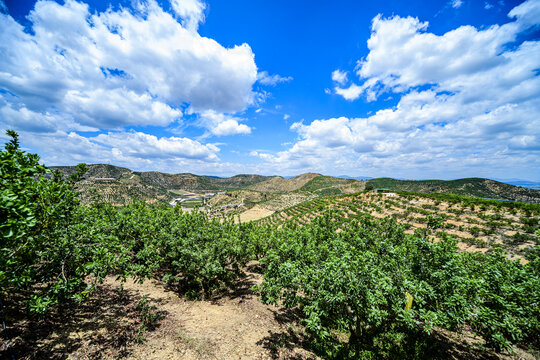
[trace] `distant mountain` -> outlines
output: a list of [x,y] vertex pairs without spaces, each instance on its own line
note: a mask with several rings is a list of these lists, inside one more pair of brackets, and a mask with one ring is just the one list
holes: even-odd
[[372,179],[373,179],[373,177],[361,176],[356,177],[352,177],[347,175],[340,175],[336,177],[339,178],[346,179],[350,179],[362,181],[366,181]]
[[320,176],[320,174],[312,173],[306,173],[288,179],[280,176],[274,176],[262,182],[249,186],[249,189],[263,192],[276,193],[282,193],[289,192],[297,190],[301,188],[312,179],[316,177]]
[[[88,202],[100,199],[116,204],[123,204],[130,201],[134,198],[149,202],[168,202],[178,195],[177,190],[207,192],[221,190],[241,189],[268,179],[268,177],[257,175],[238,175],[228,178],[222,178],[210,176],[200,176],[186,173],[182,174],[169,174],[158,172],[138,172],[125,168],[104,164],[87,165],[89,169],[85,175],[83,180],[77,184],[78,191],[80,191],[82,200]],[[77,166],[59,166],[50,168],[59,170],[64,176],[68,176],[76,171]],[[103,179],[114,179],[112,181]]]
[[540,191],[532,189],[528,189],[492,180],[480,178],[469,178],[445,181],[446,180],[398,180],[390,178],[378,178],[367,181],[367,186],[371,185],[372,187],[377,188],[425,193],[441,192],[485,198],[526,202],[533,203],[540,203]]
[[[343,177],[324,176],[316,173],[306,173],[288,179],[280,176],[266,176],[245,174],[224,178],[212,176],[201,176],[187,173],[171,174],[156,172],[137,172],[126,168],[103,164],[88,165],[89,169],[84,178],[77,186],[82,195],[83,201],[94,201],[100,198],[115,204],[122,204],[136,198],[149,202],[169,202],[183,191],[204,192],[243,190],[262,193],[263,198],[274,198],[283,194],[290,194],[299,197],[318,197],[363,191],[365,187],[428,193],[441,192],[485,198],[540,203],[540,190],[516,186],[501,182],[482,178],[470,178],[446,181],[442,180],[400,180],[389,178],[378,178],[365,181]],[[76,171],[76,166],[52,167],[59,170],[66,176]]]
[[362,191],[365,187],[365,182],[352,179],[346,179],[327,176],[322,176],[322,175],[313,178],[303,186],[299,190],[312,193],[322,196],[337,195],[347,193],[353,193]]
[[494,179],[494,180],[508,184],[525,188],[540,190],[540,182],[518,179]]
[[223,190],[238,189],[262,182],[268,179],[268,177],[257,175],[238,175],[227,178],[220,178],[205,176],[201,176],[187,173],[179,174],[169,174],[157,172],[134,172],[138,175],[145,181],[149,183],[162,186],[167,189],[180,189],[193,191],[198,190]]

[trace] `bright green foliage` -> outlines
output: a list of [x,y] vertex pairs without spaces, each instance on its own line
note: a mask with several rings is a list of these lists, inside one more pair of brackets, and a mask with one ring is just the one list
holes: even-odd
[[[343,358],[388,358],[403,357],[414,358],[426,352],[428,335],[435,326],[458,331],[467,323],[493,347],[499,349],[508,347],[513,343],[530,341],[540,329],[538,321],[538,295],[540,291],[538,275],[529,268],[507,261],[500,255],[464,255],[457,252],[456,242],[448,237],[434,244],[420,236],[405,235],[401,227],[393,220],[375,220],[365,216],[357,222],[340,224],[332,219],[335,215],[327,213],[308,225],[297,230],[285,229],[276,231],[279,237],[276,249],[270,250],[263,261],[266,265],[265,280],[259,288],[263,301],[271,303],[281,303],[288,307],[298,307],[305,313],[305,324],[319,350],[328,357]],[[414,301],[411,309],[406,312],[407,292],[413,296]]]
[[4,291],[25,291],[31,312],[44,313],[48,307],[69,297],[81,297],[85,295],[84,278],[91,272],[83,265],[91,256],[93,249],[81,246],[83,239],[75,236],[84,234],[77,230],[77,220],[80,215],[78,201],[76,195],[72,190],[72,186],[86,170],[84,164],[79,165],[79,171],[66,181],[62,180],[58,173],[51,175],[45,167],[39,164],[39,157],[34,154],[27,154],[20,150],[17,133],[8,130],[11,141],[5,145],[5,150],[0,153],[0,217],[2,221],[0,228],[1,239],[0,258],[0,288]]
[[131,275],[141,279],[157,275],[174,288],[192,298],[208,296],[215,290],[231,284],[242,273],[241,269],[247,262],[263,252],[266,243],[260,240],[266,238],[267,229],[251,224],[234,224],[231,218],[224,221],[208,219],[205,214],[196,212],[183,213],[179,207],[149,205],[142,202],[136,202],[119,208],[103,203],[93,204],[86,213],[87,220],[86,227],[96,237],[107,235],[111,244],[121,244],[121,249],[114,249],[111,253],[119,253],[122,249],[130,255],[131,260],[120,268],[110,270],[122,275]]
[[498,251],[488,255],[468,254],[462,254],[464,267],[471,278],[471,290],[474,296],[468,300],[472,309],[470,317],[468,322],[474,331],[482,336],[486,341],[488,346],[498,349],[508,348],[513,344],[530,344],[537,348],[540,344],[539,333],[540,335],[540,280],[538,264],[538,258],[524,266],[517,261],[508,261],[502,252]]
[[[215,291],[232,285],[249,260],[260,260],[265,270],[264,281],[258,288],[263,301],[298,308],[304,313],[304,325],[312,338],[314,347],[326,358],[430,358],[436,351],[432,337],[434,327],[460,332],[467,327],[485,339],[487,346],[499,350],[521,343],[538,348],[540,328],[540,260],[538,246],[527,252],[528,265],[507,260],[502,252],[479,254],[459,253],[454,239],[441,234],[442,241],[431,242],[426,233],[441,227],[442,217],[427,216],[428,231],[405,235],[402,226],[392,219],[377,220],[359,211],[346,216],[343,210],[327,212],[303,226],[288,221],[281,229],[253,224],[235,224],[233,219],[210,220],[201,212],[184,213],[178,208],[151,205],[136,201],[120,208],[101,202],[81,207],[72,187],[86,169],[83,164],[73,177],[65,181],[39,164],[37,156],[20,151],[16,133],[8,132],[12,139],[0,154],[0,295],[16,294],[24,296],[32,312],[43,313],[53,306],[70,299],[83,300],[106,275],[131,276],[141,280],[150,277],[162,279],[172,288],[193,298],[207,297]],[[297,217],[314,207],[321,211],[328,203],[320,199],[310,204],[301,204],[287,211]],[[145,324],[155,321],[145,303],[139,306]],[[517,209],[537,213],[538,207],[511,205]],[[538,226],[536,221],[523,219],[526,226]]]

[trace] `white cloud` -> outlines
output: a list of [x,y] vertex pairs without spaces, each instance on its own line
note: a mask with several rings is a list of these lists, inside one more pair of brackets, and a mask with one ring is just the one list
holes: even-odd
[[451,6],[456,9],[460,8],[463,4],[463,1],[461,0],[452,0],[451,2]]
[[528,0],[517,6],[510,11],[508,15],[512,18],[516,18],[517,22],[520,26],[520,29],[529,28],[527,27],[538,25],[540,24],[540,1],[534,0]]
[[[504,105],[484,114],[478,114],[471,117],[464,116],[450,123],[443,122],[445,117],[452,117],[451,113],[439,114],[439,110],[448,111],[443,102],[437,105],[429,106],[424,102],[403,101],[397,109],[382,110],[367,118],[336,118],[314,121],[310,124],[294,123],[291,129],[298,133],[299,140],[288,149],[273,155],[266,152],[264,160],[284,171],[316,171],[334,174],[356,172],[360,169],[374,175],[388,175],[402,177],[439,177],[443,174],[448,177],[461,177],[465,174],[502,177],[509,171],[526,178],[531,176],[530,170],[540,167],[540,157],[534,153],[540,151],[540,121],[538,115],[540,99],[524,102],[518,106]],[[472,107],[466,110],[473,112]]]
[[484,8],[487,10],[491,9],[495,6],[494,5],[486,1],[485,3],[484,1]]
[[269,155],[268,161],[275,166],[319,171],[337,174],[364,169],[372,175],[385,175],[424,178],[444,174],[448,177],[470,175],[504,177],[510,170],[515,176],[532,177],[531,169],[540,168],[540,77],[536,74],[540,66],[540,42],[531,40],[515,43],[519,32],[540,22],[540,16],[535,15],[540,2],[528,1],[513,9],[508,15],[516,21],[479,30],[471,26],[463,26],[440,36],[427,32],[428,24],[412,17],[374,18],[368,46],[370,51],[365,60],[358,63],[357,73],[365,81],[359,85],[353,84],[347,88],[336,87],[335,92],[350,101],[363,95],[374,101],[382,92],[395,92],[400,98],[395,107],[380,110],[367,118],[351,118],[345,117],[317,120],[308,124],[296,123],[290,128],[298,134],[298,141],[287,150]]
[[290,118],[290,115],[288,114],[284,114],[283,119],[286,120]]
[[[252,49],[246,44],[226,48],[214,40],[197,34],[198,25],[204,21],[206,4],[199,0],[170,0],[173,13],[165,12],[155,0],[144,0],[132,3],[133,8],[124,7],[91,13],[87,4],[73,0],[68,0],[62,5],[54,1],[43,0],[37,2],[28,16],[28,32],[8,14],[0,14],[0,89],[0,132],[10,128],[17,130],[26,146],[42,155],[47,164],[72,164],[78,162],[109,162],[137,169],[152,169],[167,170],[179,167],[210,173],[236,168],[233,164],[217,163],[219,148],[212,144],[206,144],[184,137],[160,137],[129,129],[149,126],[162,127],[165,134],[167,125],[182,129],[190,121],[201,121],[200,114],[204,114],[204,125],[216,136],[251,133],[251,127],[240,123],[243,119],[230,115],[242,111],[265,97],[251,90],[258,77]],[[85,137],[78,133],[87,131],[103,133],[92,137]]]
[[267,85],[274,86],[280,83],[289,82],[293,80],[294,79],[290,76],[286,77],[281,77],[280,75],[274,74],[276,75],[271,75],[266,71],[262,71],[257,74],[257,78],[258,82],[264,85]]
[[470,75],[485,71],[502,64],[506,61],[502,56],[498,56],[503,49],[503,45],[515,39],[516,33],[515,23],[511,23],[501,26],[493,26],[485,30],[480,31],[471,26],[462,26],[441,36],[424,32],[429,24],[410,17],[405,18],[395,17],[388,20],[378,16],[373,21],[372,34],[368,42],[370,52],[364,61],[358,63],[358,75],[370,82],[366,88],[374,89],[378,86],[397,92],[404,91],[413,86],[436,83],[444,85],[445,81],[452,82],[461,77],[465,78]]
[[204,22],[204,12],[206,5],[202,2],[198,0],[170,0],[172,8],[178,16],[182,19],[182,23],[185,28],[191,31],[195,32],[198,30],[198,26],[200,22]]
[[244,124],[239,123],[244,120],[240,118],[231,116],[223,113],[220,113],[210,110],[201,113],[200,118],[202,125],[208,129],[213,135],[220,136],[224,136],[240,134],[247,134],[251,133],[251,128]]
[[[31,149],[39,148],[42,160],[49,166],[58,165],[72,165],[80,162],[95,163],[109,163],[130,168],[134,170],[152,170],[172,172],[203,172],[208,173],[212,168],[223,172],[226,168],[221,168],[225,163],[220,160],[218,156],[220,149],[212,144],[203,144],[187,138],[175,137],[158,137],[140,132],[133,131],[111,132],[88,138],[73,132],[38,133],[21,131],[21,140]],[[234,168],[233,164],[227,164],[230,168]]]
[[158,126],[166,126],[182,116],[181,110],[175,109],[164,103],[158,100],[153,99],[149,94],[145,93],[140,95],[133,91],[129,91],[125,89],[114,89],[110,90],[98,89],[88,91],[71,90],[66,92],[63,103],[65,110],[71,114],[77,114],[77,119],[82,123],[99,128],[117,128],[129,125],[143,125],[150,124]]
[[[371,36],[368,42],[369,53],[365,60],[358,62],[357,73],[364,82],[361,87],[368,97],[376,97],[385,91],[403,92],[414,86],[426,85],[437,85],[440,91],[460,92],[472,76],[493,75],[491,70],[504,68],[514,53],[506,50],[505,45],[516,40],[518,34],[529,27],[540,24],[540,1],[527,1],[512,10],[508,16],[516,20],[501,26],[495,25],[483,30],[479,30],[471,26],[462,26],[440,36],[427,32],[428,23],[411,17],[404,18],[397,16],[387,19],[379,15],[373,19]],[[530,46],[525,42],[522,47]],[[528,61],[529,65],[535,61]],[[354,97],[349,95],[349,99]]]
[[[162,10],[154,0],[139,3],[136,10],[123,9],[91,14],[86,4],[68,0],[63,5],[50,1],[38,1],[29,16],[33,33],[27,33],[10,15],[0,15],[0,31],[2,38],[0,45],[0,86],[16,96],[0,95],[14,106],[45,114],[53,109],[71,117],[82,125],[96,126],[103,129],[134,125],[165,125],[177,119],[181,114],[179,107],[187,103],[195,111],[213,110],[227,112],[242,111],[254,101],[252,86],[258,77],[253,52],[247,44],[226,48],[211,39],[196,34],[196,24],[203,19],[204,4],[194,0],[173,1],[173,7],[181,19],[182,25],[170,14]],[[149,108],[144,112],[138,112],[142,107]]]
[[251,133],[251,128],[244,124],[239,124],[237,120],[231,119],[226,120],[226,121],[219,123],[216,127],[211,130],[214,135],[221,136],[240,134],[247,134]]
[[345,99],[350,101],[358,99],[361,95],[364,89],[362,86],[359,86],[355,84],[351,84],[348,88],[345,88],[335,87],[334,91],[335,89],[336,94],[343,96]]
[[7,129],[16,129],[26,131],[41,133],[53,133],[62,130],[87,131],[97,131],[97,128],[87,126],[83,126],[74,121],[72,117],[66,115],[55,111],[41,113],[30,110],[24,106],[20,106],[14,105],[5,101],[0,96],[0,117],[2,120],[2,124],[1,128],[3,133]]
[[113,149],[113,154],[127,158],[134,157],[132,158],[153,159],[157,158],[172,159],[185,159],[214,160],[218,159],[216,154],[219,150],[217,147],[211,144],[204,145],[188,138],[170,137],[158,137],[140,132],[130,131],[132,132],[110,132],[106,134],[102,134],[90,139],[93,142],[109,146]]
[[333,71],[331,76],[333,81],[341,85],[344,85],[347,81],[348,72],[337,69],[338,70]]

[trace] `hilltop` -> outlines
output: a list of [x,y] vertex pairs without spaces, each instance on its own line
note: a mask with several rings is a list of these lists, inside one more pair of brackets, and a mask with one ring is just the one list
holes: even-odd
[[[222,206],[231,203],[246,203],[248,209],[257,204],[270,211],[278,211],[315,198],[360,192],[366,189],[384,188],[393,191],[400,191],[420,193],[446,193],[484,198],[533,203],[540,203],[540,191],[521,187],[483,178],[469,178],[453,180],[398,180],[390,178],[380,178],[365,180],[348,179],[341,177],[326,176],[316,173],[306,173],[290,178],[279,176],[266,176],[251,174],[242,174],[229,177],[218,177],[197,175],[188,173],[169,174],[155,171],[145,172],[134,171],[127,168],[103,164],[88,165],[89,170],[78,185],[78,189],[82,194],[83,201],[94,201],[98,194],[106,201],[117,204],[123,204],[135,198],[150,202],[169,202],[183,192],[193,192],[202,194],[220,191],[227,191],[227,195],[218,197],[213,204]],[[51,169],[57,169],[64,175],[69,175],[76,170],[76,166],[58,166]],[[115,179],[108,181],[98,179]]]
[[484,198],[525,202],[534,203],[540,203],[540,191],[512,185],[484,178],[468,178],[453,180],[398,180],[390,178],[378,178],[367,181],[367,184],[375,188],[386,188],[392,190],[398,190],[411,192],[428,193],[447,193]]
[[[268,179],[269,177],[257,175],[238,175],[227,178],[220,178],[209,176],[201,176],[188,173],[172,174],[157,172],[140,172],[117,166],[104,164],[91,164],[83,178],[77,185],[77,190],[81,192],[82,200],[86,202],[97,200],[98,197],[114,204],[124,204],[136,198],[148,202],[167,203],[183,191],[191,191],[205,192],[241,189]],[[68,176],[76,171],[77,166],[57,166],[50,169],[59,170],[63,176]]]

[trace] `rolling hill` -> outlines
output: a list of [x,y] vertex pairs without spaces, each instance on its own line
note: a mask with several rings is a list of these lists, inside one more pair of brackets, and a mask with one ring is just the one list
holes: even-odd
[[[262,199],[261,205],[267,202],[270,207],[279,202],[279,208],[295,205],[296,203],[319,197],[360,192],[366,189],[386,188],[395,191],[426,193],[447,193],[484,198],[535,203],[540,203],[540,191],[511,185],[493,180],[478,178],[468,178],[448,181],[442,180],[398,180],[390,178],[378,178],[364,181],[326,176],[315,173],[306,173],[290,178],[244,174],[225,178],[195,175],[188,173],[170,174],[158,172],[137,172],[126,168],[103,164],[88,165],[89,170],[78,185],[84,201],[93,201],[99,193],[104,200],[117,204],[122,204],[135,197],[148,202],[168,202],[177,195],[176,191],[211,192],[219,190],[235,191],[248,190],[255,193],[248,196],[245,194],[237,198]],[[51,167],[58,170],[66,176],[76,171],[76,166]],[[114,178],[114,181],[95,181],[96,178]],[[294,199],[280,199],[284,197],[294,197]]]
[[392,190],[398,190],[410,192],[427,193],[447,193],[492,199],[516,201],[534,203],[540,203],[540,191],[536,190],[523,188],[492,180],[480,178],[467,178],[447,181],[443,180],[398,180],[390,178],[378,178],[367,181],[367,186],[371,185],[374,188],[386,188]]

